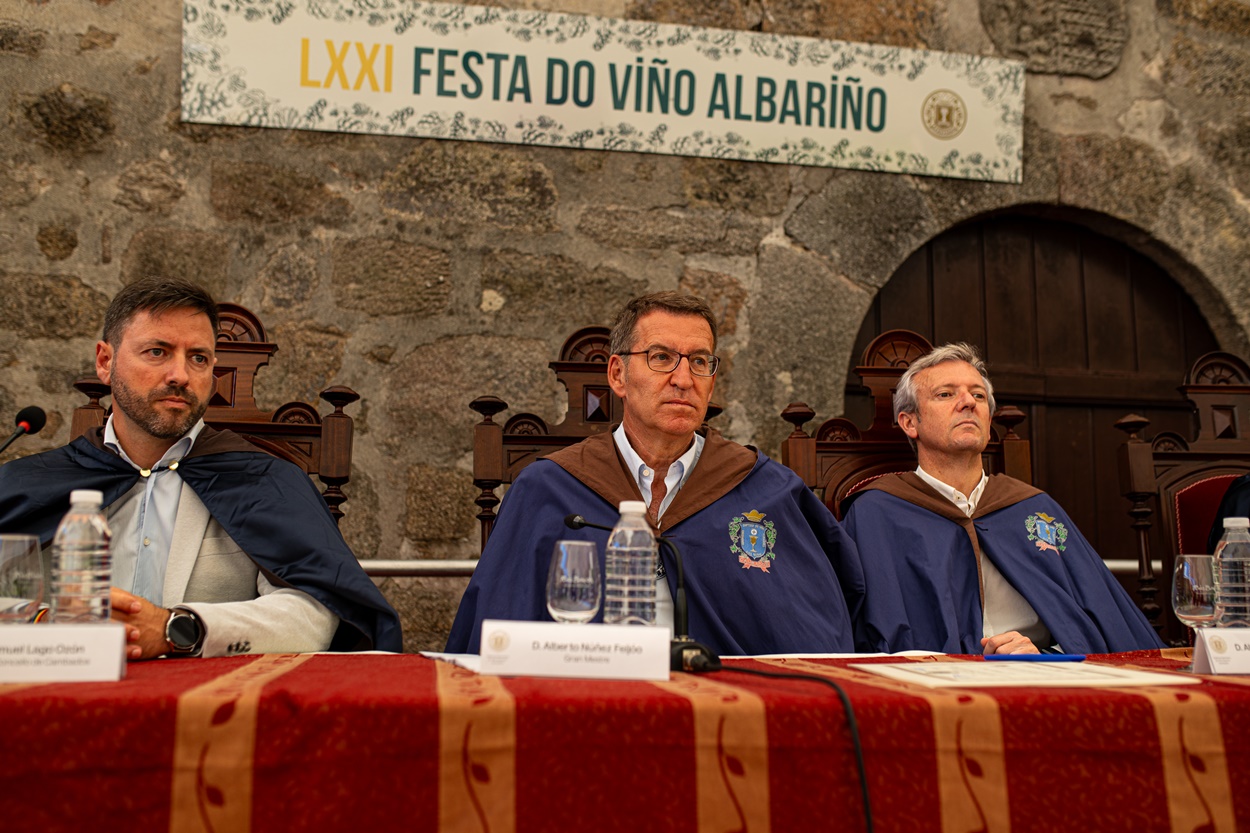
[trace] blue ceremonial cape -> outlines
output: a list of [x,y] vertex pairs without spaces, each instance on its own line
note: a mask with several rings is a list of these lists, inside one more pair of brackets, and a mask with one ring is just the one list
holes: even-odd
[[913,473],[882,477],[851,499],[844,526],[860,548],[867,592],[856,626],[856,648],[862,652],[892,652],[916,649],[965,654],[982,654],[982,601],[976,546],[1033,607],[1057,644],[1069,653],[1102,653],[1164,647],[1147,620],[1063,510],[1046,493],[1004,475],[992,475],[971,520]]
[[[688,599],[690,636],[723,655],[851,651],[853,646],[850,614],[862,594],[862,580],[855,546],[829,511],[793,472],[751,449],[727,441],[712,432],[690,477],[662,517],[663,534],[674,538],[683,556]],[[478,653],[481,629],[483,619],[546,621],[545,587],[551,554],[556,540],[593,540],[598,546],[601,566],[609,532],[591,529],[569,530],[562,518],[575,512],[593,523],[611,526],[617,521],[619,500],[642,500],[637,486],[626,470],[610,434],[604,433],[530,464],[516,479],[505,498],[487,546],[463,598],[446,646],[449,652]],[[670,592],[674,592],[675,568],[663,554]]]
[[[267,454],[234,433],[204,427],[189,455],[180,461],[178,473],[195,492],[210,513],[274,585],[305,591],[341,619],[330,648],[336,651],[369,650],[402,651],[402,635],[398,616],[363,570],[341,536],[331,513],[307,475],[295,465]],[[97,428],[63,447],[15,460],[0,468],[0,532],[36,534],[46,546],[69,505],[69,492],[74,489],[95,489],[103,492],[105,508],[131,489],[140,476],[137,470],[102,445],[102,428]]]

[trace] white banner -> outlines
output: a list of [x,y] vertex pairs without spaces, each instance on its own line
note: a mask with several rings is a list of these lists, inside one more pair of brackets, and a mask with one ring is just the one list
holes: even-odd
[[182,115],[184,121],[653,153],[884,171],[1019,183],[1022,177],[1023,63],[982,57],[742,31],[721,30],[568,14],[398,0],[184,0]]

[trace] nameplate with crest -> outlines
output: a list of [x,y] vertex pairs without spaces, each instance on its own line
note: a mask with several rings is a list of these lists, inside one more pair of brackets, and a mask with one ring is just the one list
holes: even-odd
[[488,620],[482,624],[480,673],[489,675],[634,680],[667,680],[669,676],[670,633],[666,627]]
[[1227,628],[1199,628],[1195,630],[1195,642],[1193,664],[1194,673],[1205,674],[1250,674],[1250,628],[1239,627]]

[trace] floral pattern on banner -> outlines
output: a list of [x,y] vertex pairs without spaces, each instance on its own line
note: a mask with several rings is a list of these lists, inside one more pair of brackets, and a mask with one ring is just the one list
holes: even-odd
[[[648,153],[904,173],[1015,183],[1022,181],[1024,64],[1000,59],[743,31],[720,30],[553,12],[396,0],[188,0],[184,4],[182,119],[192,122],[289,129],[301,129]],[[997,114],[991,149],[970,152],[954,147],[934,157],[902,147],[874,144],[871,136],[834,136],[826,143],[810,137],[787,136],[783,125],[774,144],[762,144],[735,130],[709,130],[706,119],[695,118],[696,126],[684,128],[679,117],[645,128],[621,116],[629,112],[606,115],[598,127],[570,126],[551,114],[489,119],[462,109],[425,109],[415,99],[390,110],[328,91],[307,105],[294,106],[279,94],[250,84],[248,68],[230,60],[229,35],[232,27],[266,25],[281,27],[300,19],[350,27],[365,27],[387,36],[490,34],[523,48],[573,44],[590,57],[610,47],[638,57],[666,55],[678,49],[696,52],[703,60],[728,65],[744,60],[832,73],[834,96],[839,84],[918,83],[937,70],[960,77],[980,100],[972,104]],[[850,69],[857,75],[836,80]]]

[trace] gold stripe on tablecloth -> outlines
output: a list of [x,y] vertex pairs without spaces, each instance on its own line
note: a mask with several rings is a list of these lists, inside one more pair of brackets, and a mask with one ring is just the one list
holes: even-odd
[[853,669],[837,668],[809,661],[792,659],[759,660],[766,664],[775,665],[791,673],[806,673],[902,693],[925,700],[931,709],[942,829],[945,833],[966,833],[970,831],[1005,833],[1010,830],[1010,819],[1004,741],[998,704],[992,697],[978,691],[932,689]]
[[1217,704],[1211,696],[1190,686],[1114,688],[1119,692],[1145,697],[1152,704],[1158,729],[1171,828],[1176,833],[1206,830],[1212,833],[1233,833],[1236,829],[1228,764]]
[[439,830],[491,833],[510,833],[516,826],[516,702],[499,677],[483,676],[447,662],[438,662],[437,667],[437,689],[439,704]]
[[20,691],[24,689],[33,687],[39,685],[45,685],[48,683],[8,683],[0,684],[0,696],[2,696]]
[[262,690],[266,684],[292,670],[313,656],[308,654],[277,654],[259,656],[256,660],[182,694],[178,699],[171,794],[170,830],[183,833],[229,830],[233,833],[246,833],[251,829],[254,752],[258,706]]
[[676,674],[667,682],[653,682],[661,690],[686,698],[693,708],[698,830],[707,833],[726,831],[748,831],[752,833],[767,833],[770,829],[770,807],[767,724],[764,700],[750,691],[694,675]]

